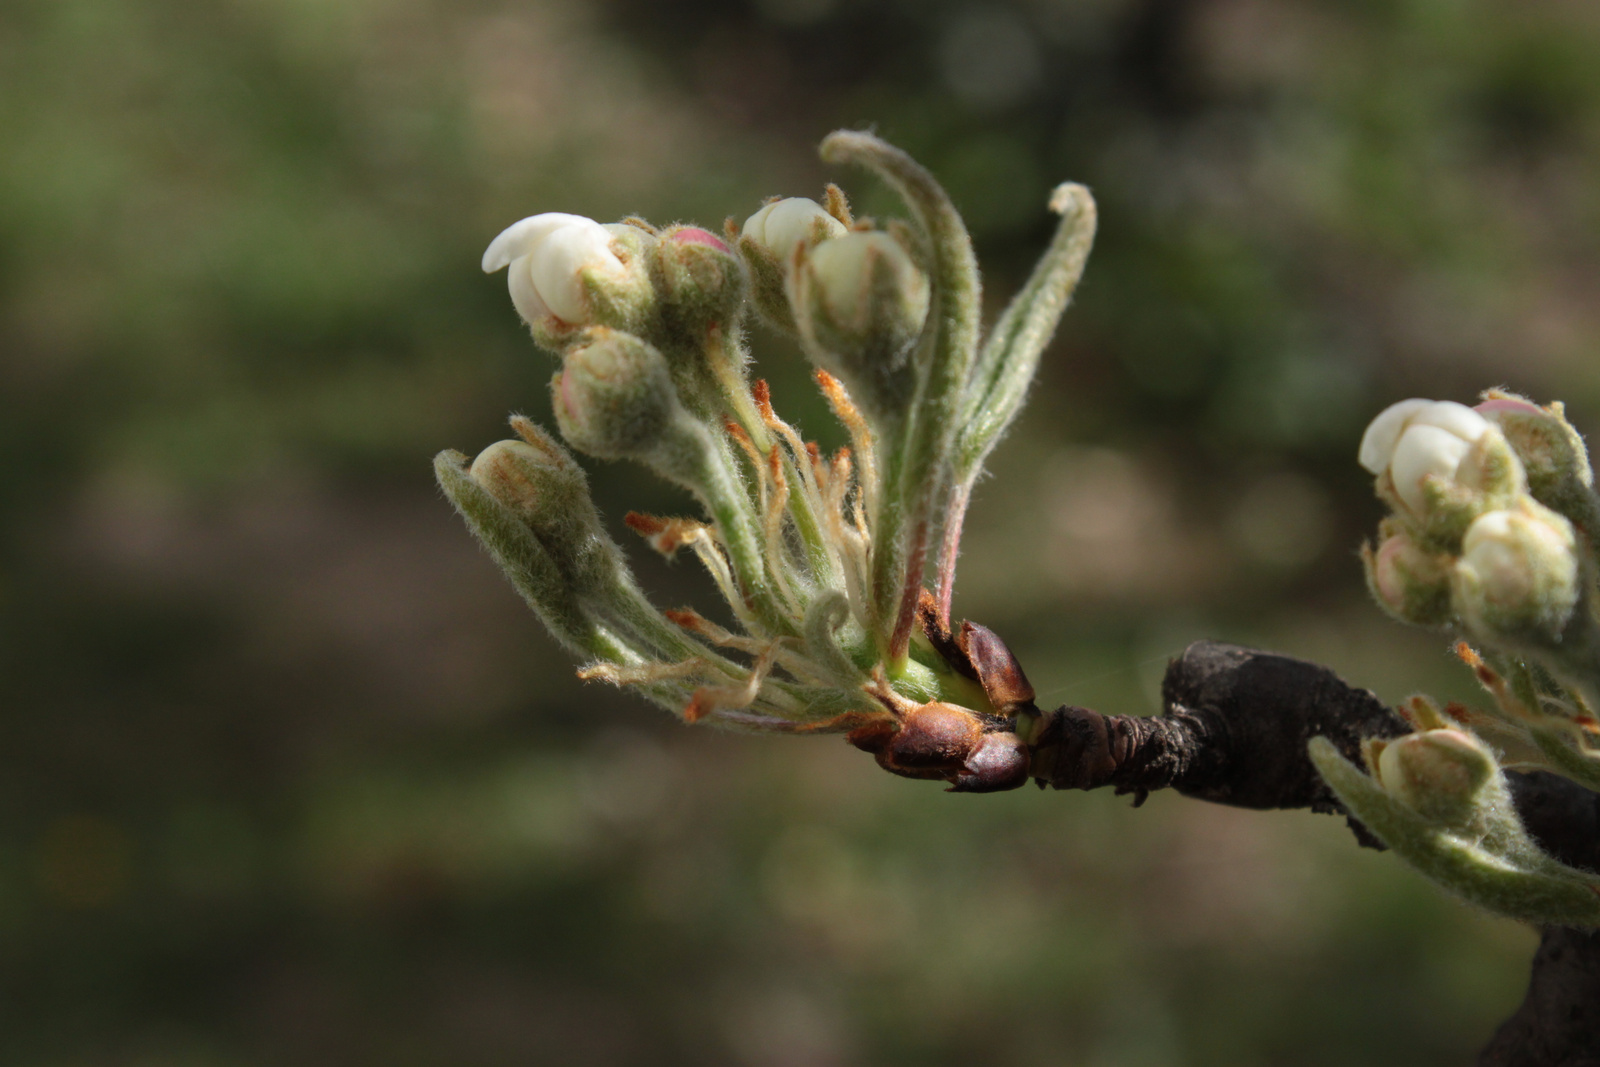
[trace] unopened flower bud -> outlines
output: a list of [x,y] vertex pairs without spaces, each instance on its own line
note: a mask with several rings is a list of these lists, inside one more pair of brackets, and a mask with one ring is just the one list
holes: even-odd
[[1373,743],[1378,751],[1375,772],[1381,786],[1391,795],[1436,824],[1461,828],[1473,822],[1486,786],[1495,775],[1496,765],[1493,755],[1478,740],[1466,732],[1453,729],[1434,729],[1411,734],[1391,741]]
[[744,297],[746,282],[743,263],[723,240],[706,230],[695,227],[675,227],[662,234],[654,247],[662,277],[663,295],[675,320],[697,332],[713,324],[723,324],[737,316]]
[[503,440],[490,445],[473,460],[468,473],[486,492],[518,517],[543,545],[571,584],[581,592],[617,567],[610,541],[602,532],[601,520],[588,491],[586,475],[571,456],[542,430],[525,422],[519,428],[530,440]]
[[1363,467],[1380,477],[1380,492],[1392,491],[1391,501],[1414,521],[1429,523],[1446,522],[1452,542],[1459,537],[1463,524],[1499,503],[1507,503],[1526,486],[1520,462],[1488,420],[1470,408],[1454,402],[1411,399],[1392,405],[1373,420],[1363,436],[1358,457]]
[[1491,389],[1475,410],[1496,425],[1522,461],[1531,495],[1592,533],[1600,532],[1600,504],[1593,491],[1593,473],[1583,440],[1565,417],[1563,405],[1556,401],[1544,409],[1521,397]]
[[1454,574],[1454,598],[1456,609],[1480,635],[1538,642],[1558,640],[1580,598],[1579,565],[1572,528],[1564,518],[1526,498],[1518,510],[1497,510],[1478,517],[1467,530]]
[[566,354],[563,369],[552,382],[554,410],[563,436],[578,450],[605,459],[643,458],[655,449],[668,434],[679,409],[675,390],[666,360],[652,345],[633,335],[604,328],[589,330],[581,343]]
[[1364,545],[1362,552],[1370,591],[1385,609],[1398,620],[1416,625],[1434,627],[1448,625],[1454,615],[1451,600],[1451,557],[1425,551],[1404,533],[1388,536],[1375,551],[1368,545]]
[[788,333],[795,332],[796,326],[789,302],[786,276],[798,246],[805,244],[813,246],[844,235],[847,227],[819,204],[805,198],[789,198],[768,203],[747,220],[738,241],[739,249],[749,268],[751,300],[765,320],[776,329]]
[[929,305],[929,281],[903,247],[886,232],[853,232],[822,243],[803,256],[790,279],[791,302],[808,355],[825,369],[841,378],[854,397],[875,413],[898,412],[909,399],[910,375],[907,369],[909,352],[923,328]]
[[786,198],[766,204],[745,222],[742,233],[774,255],[781,264],[788,264],[796,246],[803,242],[814,244],[844,234],[847,228],[819,204],[806,198]]
[[532,326],[560,330],[598,324],[623,327],[639,323],[653,304],[654,295],[646,270],[635,248],[646,234],[626,225],[606,226],[585,217],[561,213],[545,213],[520,220],[499,234],[485,251],[482,264],[485,273],[507,268],[510,294],[521,317]]

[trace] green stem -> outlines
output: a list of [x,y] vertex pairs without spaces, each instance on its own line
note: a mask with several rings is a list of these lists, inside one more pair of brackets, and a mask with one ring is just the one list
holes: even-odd
[[929,314],[917,355],[917,390],[906,428],[889,449],[881,516],[874,516],[873,596],[876,618],[894,623],[887,643],[890,672],[904,665],[933,512],[948,483],[948,468],[959,421],[962,395],[976,354],[981,293],[975,257],[966,228],[948,196],[927,170],[904,152],[865,132],[837,131],[821,142],[821,158],[830,163],[856,163],[872,169],[904,199],[920,229],[931,259],[930,277],[932,292]]

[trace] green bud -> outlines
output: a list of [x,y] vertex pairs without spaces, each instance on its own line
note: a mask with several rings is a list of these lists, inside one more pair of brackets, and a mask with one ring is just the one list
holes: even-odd
[[698,227],[679,226],[666,230],[655,243],[655,253],[661,280],[662,293],[673,321],[697,334],[712,326],[725,325],[739,317],[747,286],[744,264],[722,239]]
[[663,356],[652,345],[634,335],[600,327],[587,332],[579,345],[566,354],[563,370],[552,380],[553,406],[563,436],[578,450],[604,459],[647,458],[666,438],[680,409],[669,368]]
[[522,419],[516,425],[526,440],[504,440],[491,445],[474,458],[468,473],[487,493],[518,518],[541,543],[568,583],[582,597],[607,589],[626,568],[612,540],[604,533],[599,514],[589,495],[586,476],[574,459],[541,429]]
[[552,381],[553,404],[562,435],[577,449],[602,459],[631,459],[690,489],[705,502],[726,538],[739,540],[751,568],[759,562],[759,549],[743,541],[754,536],[743,510],[747,498],[735,472],[724,462],[705,423],[690,413],[682,404],[665,357],[646,340],[616,331],[595,329],[565,357],[564,368]]
[[[1444,826],[1394,795],[1343,757],[1327,738],[1316,737],[1308,744],[1308,753],[1314,765],[1347,810],[1395,852],[1432,881],[1493,912],[1524,921],[1587,926],[1600,925],[1600,898],[1591,875],[1566,867],[1543,853],[1522,828],[1496,767],[1477,788],[1469,825]],[[1443,782],[1438,792],[1448,796],[1470,795],[1481,762],[1465,748],[1447,740],[1434,751],[1417,754],[1416,764],[1438,775],[1428,782]],[[1411,756],[1403,756],[1394,771],[1397,777],[1407,774]],[[1462,808],[1445,806],[1446,813],[1460,818]]]
[[1453,598],[1456,610],[1484,640],[1508,640],[1518,644],[1544,645],[1558,643],[1580,599],[1580,570],[1573,531],[1566,519],[1526,497],[1515,510],[1495,510],[1479,516],[1467,530],[1453,577]]
[[1450,827],[1466,827],[1473,822],[1486,785],[1495,778],[1496,764],[1492,755],[1477,739],[1459,729],[1431,729],[1386,742],[1374,741],[1371,748],[1376,759],[1375,776],[1386,791],[1434,823]]
[[1455,619],[1451,600],[1451,557],[1425,551],[1402,531],[1386,537],[1375,551],[1369,543],[1362,546],[1362,558],[1370,592],[1386,611],[1400,621],[1427,627],[1448,626]]
[[569,650],[615,662],[627,662],[632,653],[585,611],[578,591],[572,585],[568,574],[524,520],[524,513],[510,506],[469,471],[466,455],[446,450],[435,458],[435,471],[440,486],[476,536],[551,632]]
[[928,279],[901,244],[885,232],[852,232],[821,243],[802,255],[790,277],[790,300],[808,354],[819,366],[842,379],[854,398],[875,414],[900,413],[909,401],[913,383],[908,357],[923,328],[928,313],[930,294]]
[[1541,503],[1562,514],[1594,536],[1600,523],[1600,502],[1595,497],[1591,464],[1581,437],[1566,419],[1560,401],[1542,409],[1525,398],[1496,390],[1489,390],[1475,410],[1498,427],[1520,459],[1525,470],[1529,492]]

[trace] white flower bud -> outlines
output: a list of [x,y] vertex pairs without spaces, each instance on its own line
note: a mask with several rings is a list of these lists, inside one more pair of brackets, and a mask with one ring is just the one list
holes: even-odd
[[804,198],[787,198],[767,204],[746,220],[742,233],[770,251],[782,264],[788,262],[796,246],[802,242],[814,243],[843,235],[846,227],[814,201]]
[[623,282],[629,271],[614,249],[612,230],[590,218],[562,213],[546,213],[523,219],[500,233],[484,252],[482,267],[487,274],[508,267],[508,284],[513,302],[522,318],[531,324],[552,315],[569,326],[586,325],[596,321],[593,303],[586,288],[586,274],[592,283]]
[[931,298],[928,279],[905,250],[888,232],[853,232],[822,243],[803,256],[790,277],[790,299],[807,355],[823,369],[841,378],[856,400],[873,416],[899,415],[909,401],[912,384],[907,364],[910,350],[922,330]]
[[1363,436],[1359,453],[1360,464],[1376,475],[1388,470],[1396,493],[1404,506],[1419,518],[1428,511],[1428,499],[1423,481],[1432,475],[1448,485],[1460,480],[1476,488],[1476,473],[1463,470],[1463,462],[1490,427],[1489,422],[1470,408],[1456,402],[1413,399],[1394,404],[1374,419]]
[[1457,609],[1479,632],[1491,636],[1559,638],[1579,599],[1579,565],[1573,531],[1567,520],[1526,498],[1521,509],[1491,511],[1477,518],[1467,530],[1455,572],[1455,596]]
[[1478,740],[1466,732],[1447,728],[1419,732],[1382,744],[1374,769],[1380,785],[1391,795],[1434,822],[1449,826],[1462,826],[1472,821],[1482,790],[1495,774],[1496,763],[1491,753]]

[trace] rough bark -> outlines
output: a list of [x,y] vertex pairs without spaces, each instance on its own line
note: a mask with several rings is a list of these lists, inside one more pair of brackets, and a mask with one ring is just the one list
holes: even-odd
[[[1348,685],[1326,667],[1277,654],[1211,642],[1197,642],[1170,663],[1163,686],[1164,714],[1151,718],[1104,716],[1084,708],[1064,707],[1044,714],[1034,740],[1032,773],[1043,787],[1088,789],[1109,786],[1139,798],[1164,787],[1204,800],[1257,809],[1305,808],[1342,814],[1341,806],[1310,763],[1305,747],[1312,736],[1327,736],[1351,759],[1359,759],[1361,738],[1408,733],[1408,725],[1371,692]],[[1600,932],[1547,927],[1535,958],[1526,998],[1517,1012],[1500,1027],[1478,1061],[1481,1067],[1600,1067]],[[1600,797],[1557,775],[1510,774],[1516,805],[1529,831],[1547,851],[1569,865],[1600,870]],[[1359,823],[1346,817],[1363,845],[1382,847]]]

